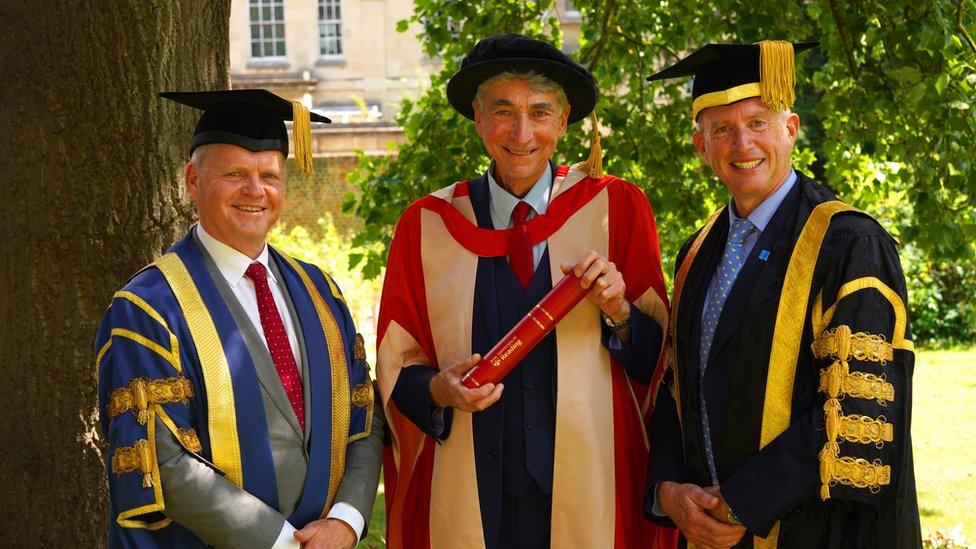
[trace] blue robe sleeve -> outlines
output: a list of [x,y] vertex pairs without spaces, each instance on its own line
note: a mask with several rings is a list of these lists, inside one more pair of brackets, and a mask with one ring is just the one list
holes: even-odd
[[436,370],[424,365],[411,365],[402,368],[392,392],[391,397],[399,410],[424,433],[438,440],[444,440],[449,436],[453,415],[453,408],[449,407],[443,408],[436,407],[432,402],[429,387],[431,379],[437,374]]
[[101,428],[108,445],[107,461],[111,519],[120,527],[156,530],[167,526],[171,521],[161,514],[164,508],[160,475],[156,454],[155,431],[159,420],[188,452],[201,452],[200,442],[193,427],[193,415],[190,404],[195,390],[190,380],[183,375],[178,339],[158,310],[136,291],[122,290],[115,295],[97,333],[95,350],[99,372],[99,407]]

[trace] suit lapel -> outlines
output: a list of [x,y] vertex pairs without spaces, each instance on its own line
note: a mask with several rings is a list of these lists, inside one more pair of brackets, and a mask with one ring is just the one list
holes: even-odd
[[685,387],[689,389],[696,400],[700,390],[699,375],[701,364],[701,357],[699,357],[699,343],[701,336],[701,324],[707,289],[720,260],[728,230],[728,216],[724,210],[712,227],[691,267],[691,272],[698,275],[686,278],[685,288],[682,292],[682,299],[686,307],[691,306],[690,313],[679,315],[679,341],[682,341]]

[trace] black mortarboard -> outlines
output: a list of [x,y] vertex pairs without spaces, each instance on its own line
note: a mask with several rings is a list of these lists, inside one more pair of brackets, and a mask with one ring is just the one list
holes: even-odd
[[447,86],[447,96],[453,108],[468,119],[474,119],[473,101],[479,85],[496,74],[507,71],[534,71],[550,78],[562,86],[571,107],[567,123],[574,123],[581,120],[591,113],[597,101],[598,91],[592,75],[586,68],[570,59],[567,55],[549,43],[517,34],[508,33],[480,40],[463,60],[459,71],[452,76]]
[[794,55],[816,46],[819,42],[794,43],[768,40],[753,44],[707,44],[669,67],[647,78],[648,81],[680,77],[694,76],[692,95],[692,113],[694,118],[705,108],[729,104],[752,97],[761,97],[770,107],[778,109],[790,108],[795,100],[794,81]]
[[311,150],[310,121],[331,123],[327,117],[311,112],[299,101],[289,101],[263,89],[244,89],[192,92],[162,92],[158,96],[204,111],[197,124],[190,148],[190,153],[199,146],[216,143],[233,144],[254,152],[277,150],[288,156],[288,139],[284,121],[293,121],[293,138],[295,142],[295,160],[299,170],[307,176],[311,172],[312,158]]

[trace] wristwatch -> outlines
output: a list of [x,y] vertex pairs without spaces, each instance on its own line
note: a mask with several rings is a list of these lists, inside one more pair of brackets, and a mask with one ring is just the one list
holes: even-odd
[[625,329],[629,328],[631,322],[631,318],[629,315],[625,318],[618,322],[614,322],[613,319],[604,313],[601,312],[601,315],[605,324],[616,334],[620,334]]

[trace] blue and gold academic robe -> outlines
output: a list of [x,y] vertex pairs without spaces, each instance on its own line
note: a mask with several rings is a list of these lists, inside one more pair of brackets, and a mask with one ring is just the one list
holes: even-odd
[[[905,282],[893,240],[875,220],[837,200],[827,189],[798,172],[797,185],[787,194],[741,269],[722,311],[707,360],[703,383],[699,382],[701,321],[708,286],[722,256],[728,232],[728,213],[724,208],[684,244],[677,261],[668,372],[649,431],[651,436],[650,487],[667,480],[712,485],[704,451],[699,395],[704,392],[715,465],[722,494],[748,530],[738,547],[913,547],[921,545],[910,432],[914,354],[907,314]],[[646,516],[661,521],[649,509],[654,496],[648,494]]]
[[[206,263],[202,247],[195,241],[192,231],[159,259],[135,275],[113,298],[98,331],[95,345],[99,375],[99,405],[101,430],[109,445],[106,460],[110,499],[109,546],[203,546],[203,542],[167,516],[156,450],[156,428],[167,428],[187,453],[210,465],[230,482],[277,510],[293,507],[279,503],[273,450],[255,363],[232,313]],[[369,436],[373,412],[373,395],[362,346],[343,298],[332,280],[315,266],[292,259],[269,247],[270,257],[292,302],[300,341],[304,342],[305,399],[307,470],[301,496],[287,520],[298,529],[326,514],[332,506],[344,469],[347,444]]]

